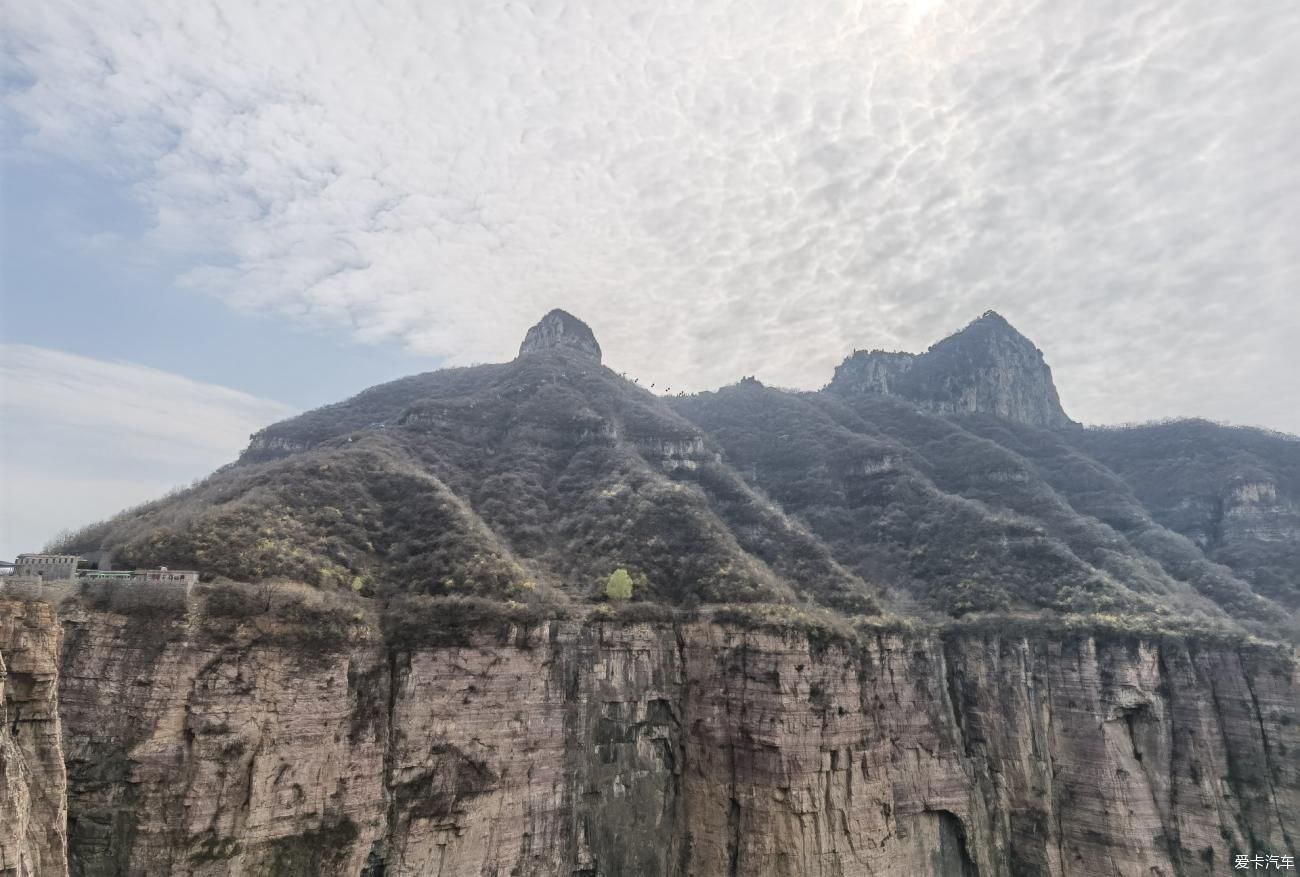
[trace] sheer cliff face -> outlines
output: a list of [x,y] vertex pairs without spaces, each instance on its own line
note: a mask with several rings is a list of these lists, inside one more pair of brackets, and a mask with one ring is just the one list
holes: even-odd
[[[1300,682],[1294,657],[1273,651],[1071,637],[1057,641],[960,634],[948,638],[880,636],[849,647],[699,621],[657,625],[557,622],[522,628],[462,632],[459,646],[395,648],[361,615],[344,636],[321,641],[318,629],[259,618],[227,623],[194,612],[155,619],[67,607],[57,698],[63,724],[47,713],[48,741],[66,760],[70,873],[346,875],[869,875],[876,874],[1207,875],[1224,873],[1234,852],[1292,850],[1299,821]],[[40,794],[0,796],[5,856],[15,824],[45,828],[13,849],[42,851],[40,874],[63,873],[47,801],[63,798],[57,775],[35,782]],[[43,606],[0,601],[0,653],[12,671],[38,611],[43,643],[58,643],[59,624]]]
[[46,604],[0,600],[0,874],[4,877],[32,877],[65,874],[66,788],[57,692],[61,629],[52,608]]
[[935,344],[927,352],[918,355],[880,351],[857,351],[837,368],[829,390],[843,395],[880,394],[899,396],[938,414],[988,414],[1035,426],[1064,427],[1072,423],[1063,411],[1052,377],[1041,351],[999,315],[989,311],[960,332]]

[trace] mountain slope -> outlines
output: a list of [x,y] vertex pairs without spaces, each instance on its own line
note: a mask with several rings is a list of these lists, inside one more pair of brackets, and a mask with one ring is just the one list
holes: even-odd
[[1218,425],[1201,420],[1185,420],[1118,429],[1087,430],[1073,438],[1078,447],[1124,479],[1155,520],[1192,541],[1207,557],[1232,569],[1263,594],[1293,609],[1300,608],[1300,438],[1262,430]]
[[65,548],[110,548],[121,564],[171,564],[250,582],[281,577],[383,597],[405,592],[558,603],[599,599],[608,575],[621,566],[634,577],[635,599],[663,603],[810,603],[848,614],[899,613],[949,616],[1002,611],[1146,614],[1242,622],[1275,634],[1295,623],[1296,441],[1227,432],[1185,437],[1197,451],[1183,468],[1188,494],[1236,497],[1205,539],[1181,515],[1188,507],[1139,432],[1082,430],[1065,417],[1040,352],[998,315],[988,314],[892,373],[866,374],[862,353],[849,358],[826,390],[814,394],[773,390],[749,379],[720,391],[666,401],[601,366],[599,345],[585,323],[555,311],[530,331],[515,361],[406,377],[260,431],[240,460],[190,490],[88,529]]
[[[426,375],[370,390],[352,400],[277,425],[259,433],[240,465],[225,468],[191,491],[91,530],[79,542],[111,547],[120,563],[192,565],[209,573],[252,581],[281,576],[327,586],[345,584],[367,593],[471,594],[501,599],[522,598],[539,588],[557,600],[602,594],[605,580],[619,566],[630,569],[640,597],[669,603],[791,601],[802,595],[851,611],[874,611],[874,588],[839,565],[813,537],[733,476],[698,430],[659,400],[575,350],[558,347],[527,353],[510,364]],[[383,425],[354,429],[362,421]]]
[[1111,525],[1076,507],[1043,476],[1032,460],[964,428],[964,424],[926,414],[891,398],[865,396],[844,400],[825,394],[789,394],[748,383],[684,400],[677,406],[721,443],[727,459],[788,511],[806,521],[853,570],[950,614],[1018,608],[1049,609],[1064,612],[1188,612],[1215,616],[1224,609],[1222,597],[1231,597],[1235,615],[1278,621],[1278,608],[1254,595],[1248,586],[1223,569],[1218,592],[1172,572]]

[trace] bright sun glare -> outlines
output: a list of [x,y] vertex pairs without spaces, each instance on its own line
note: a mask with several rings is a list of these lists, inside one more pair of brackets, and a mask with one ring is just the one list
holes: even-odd
[[910,28],[914,28],[939,4],[941,0],[904,0],[905,10],[905,23]]

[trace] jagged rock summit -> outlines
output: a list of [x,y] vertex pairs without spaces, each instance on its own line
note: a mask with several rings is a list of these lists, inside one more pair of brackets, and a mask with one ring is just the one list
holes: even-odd
[[550,349],[561,349],[574,350],[592,358],[598,363],[601,361],[601,349],[591,329],[586,323],[561,309],[553,309],[536,324],[528,330],[519,350],[519,356]]
[[1064,427],[1074,424],[1063,410],[1051,374],[1040,350],[998,313],[989,310],[959,332],[940,341],[921,354],[875,350],[855,352],[837,368],[828,390],[845,395],[879,394],[903,397],[926,409],[941,414],[983,413],[995,415],[1035,426]]

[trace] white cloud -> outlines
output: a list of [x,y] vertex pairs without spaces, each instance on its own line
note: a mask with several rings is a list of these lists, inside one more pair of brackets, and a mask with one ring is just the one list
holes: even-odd
[[253,431],[294,412],[288,407],[227,388],[120,361],[101,360],[32,346],[0,344],[0,484],[0,557],[38,548],[58,530],[87,524],[195,479],[234,459]]
[[708,387],[752,372],[772,382],[816,387],[852,347],[920,348],[993,306],[1047,351],[1069,412],[1091,422],[1195,413],[1300,430],[1294,338],[1300,336],[1300,111],[1300,4],[1279,0],[1226,5],[1212,0],[1075,0],[1054,4],[977,0],[793,4],[740,2],[445,2],[266,7],[241,0],[171,4],[50,0],[12,6],[6,24],[15,81],[6,103],[31,130],[25,147],[125,170],[158,220],[150,242],[190,256],[186,281],[241,307],[282,312],[301,322],[350,327],[362,339],[393,339],[461,362],[509,357],[527,325],[550,306],[564,306],[591,322],[613,365],[677,387]]

